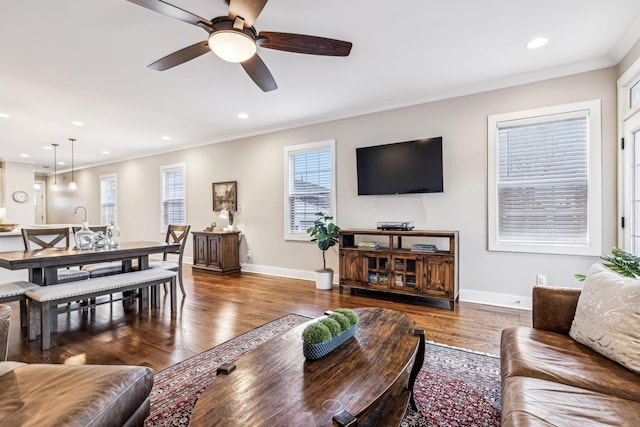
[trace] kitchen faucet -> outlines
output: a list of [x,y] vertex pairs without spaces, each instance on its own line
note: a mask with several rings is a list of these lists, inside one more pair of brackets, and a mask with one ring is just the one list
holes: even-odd
[[74,216],[76,216],[79,209],[83,209],[84,211],[84,218],[83,222],[85,222],[85,224],[88,220],[88,211],[86,207],[82,206],[78,206],[74,211]]

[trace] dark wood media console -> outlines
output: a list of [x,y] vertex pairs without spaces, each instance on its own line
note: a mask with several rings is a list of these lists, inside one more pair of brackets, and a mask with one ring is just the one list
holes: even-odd
[[[345,287],[400,294],[424,298],[433,298],[447,300],[452,311],[459,297],[458,279],[459,275],[458,260],[458,231],[437,231],[415,230],[410,231],[390,230],[353,229],[340,231],[339,248],[340,294]],[[415,251],[411,249],[412,244],[430,243],[439,241],[437,252]],[[361,247],[359,242],[378,242],[379,248]],[[444,241],[449,245],[446,249],[443,245]]]

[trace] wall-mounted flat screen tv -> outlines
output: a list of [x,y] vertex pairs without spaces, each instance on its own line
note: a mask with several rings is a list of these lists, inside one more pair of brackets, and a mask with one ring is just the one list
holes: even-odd
[[430,138],[368,147],[356,148],[358,195],[408,194],[413,193],[434,193],[443,192],[442,137]]

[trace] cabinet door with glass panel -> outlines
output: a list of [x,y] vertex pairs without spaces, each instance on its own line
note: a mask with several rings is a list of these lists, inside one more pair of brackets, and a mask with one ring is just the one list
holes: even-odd
[[413,292],[420,293],[423,286],[424,281],[420,279],[424,274],[424,262],[422,262],[422,256],[417,256],[413,254],[394,254],[392,258],[392,265],[393,273],[391,278],[390,287],[393,289],[405,292]]
[[391,261],[391,256],[387,254],[383,254],[374,252],[368,252],[362,255],[365,267],[365,279],[368,286],[375,288],[389,288],[391,273],[390,269]]

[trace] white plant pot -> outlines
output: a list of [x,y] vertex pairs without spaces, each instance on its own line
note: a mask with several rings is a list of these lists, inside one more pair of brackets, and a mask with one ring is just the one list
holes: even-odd
[[332,269],[320,269],[315,271],[316,279],[316,288],[322,290],[331,290],[333,287],[333,273],[334,273]]

